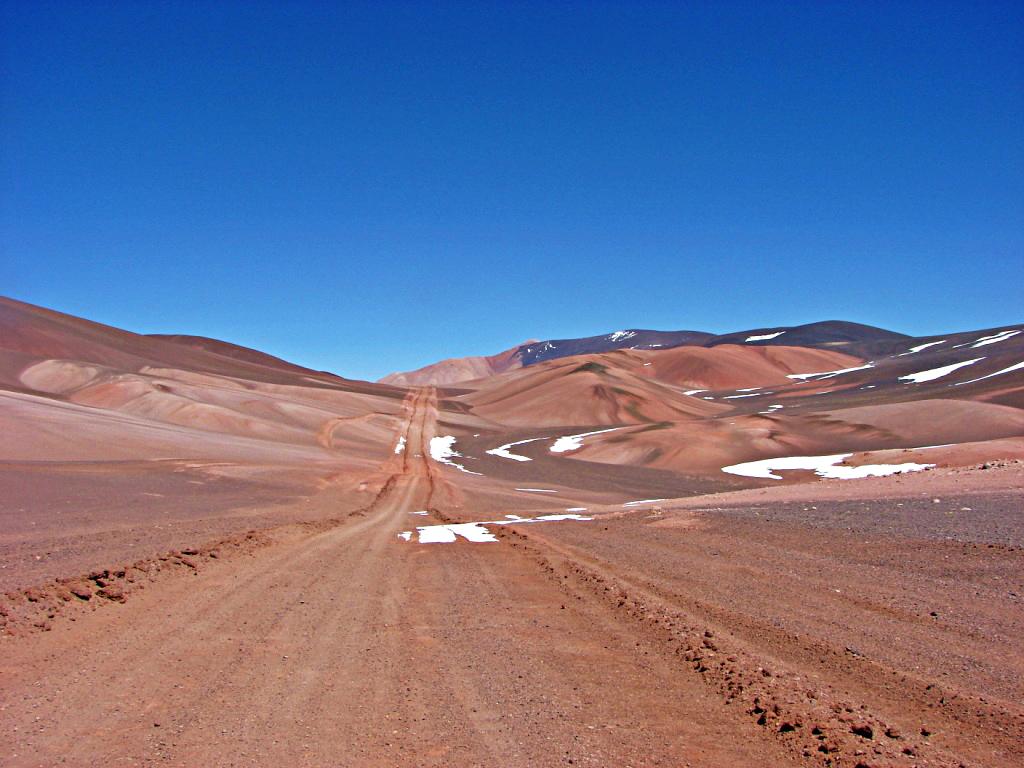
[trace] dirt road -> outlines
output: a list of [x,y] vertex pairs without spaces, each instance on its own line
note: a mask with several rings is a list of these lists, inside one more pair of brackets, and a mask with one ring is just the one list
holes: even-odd
[[444,481],[428,450],[437,414],[436,393],[425,388],[412,394],[406,404],[405,447],[382,466],[382,490],[366,511],[324,531],[295,533],[255,553],[213,563],[190,577],[176,578],[134,595],[128,602],[83,615],[55,630],[6,644],[0,668],[0,762],[4,765],[367,766],[416,765],[785,765],[791,761],[771,740],[764,740],[748,715],[725,703],[670,652],[622,620],[589,590],[552,579],[523,548],[508,539],[490,544],[421,545],[402,541],[396,534],[433,518],[409,516],[414,511],[442,505]]

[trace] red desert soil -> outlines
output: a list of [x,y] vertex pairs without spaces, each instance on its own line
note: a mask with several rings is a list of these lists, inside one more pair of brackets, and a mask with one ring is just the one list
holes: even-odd
[[[0,765],[9,766],[181,765],[186,766],[1016,766],[1024,764],[1024,423],[1020,419],[1024,375],[1021,337],[984,331],[949,336],[942,347],[866,361],[830,351],[777,347],[617,352],[558,359],[440,391],[349,381],[228,344],[194,337],[145,337],[2,299],[0,310],[0,630]],[[809,470],[784,471],[781,481],[724,473],[722,466],[754,459],[850,453],[848,465],[934,464],[914,474],[845,481],[821,481]],[[954,376],[910,383],[904,376],[978,358]],[[808,382],[788,375],[832,368],[858,370]]]

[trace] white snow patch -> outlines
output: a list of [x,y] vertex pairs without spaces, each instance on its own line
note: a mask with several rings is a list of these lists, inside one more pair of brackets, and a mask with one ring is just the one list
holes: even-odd
[[409,513],[409,514],[421,516],[426,516],[430,513],[429,512],[425,510],[422,510],[418,511],[413,511]]
[[549,489],[527,488],[514,488],[518,491],[540,493],[556,493],[559,491]]
[[583,438],[595,435],[623,429],[623,427],[615,427],[606,429],[566,436],[558,437],[552,445],[549,450],[555,453],[560,453],[577,450],[583,446]]
[[446,436],[436,436],[431,438],[429,446],[429,452],[431,457],[434,461],[454,467],[469,474],[480,475],[481,473],[472,471],[467,469],[462,465],[451,460],[454,457],[460,457],[463,455],[453,449],[456,441],[456,437],[448,435]]
[[637,334],[633,331],[620,330],[612,333],[607,336],[609,341],[616,342],[634,337]]
[[650,499],[627,502],[622,505],[624,507],[629,507],[658,502],[667,500],[663,498],[659,498],[657,499]]
[[705,389],[692,389],[694,390],[689,390],[682,393],[685,395],[692,396],[704,392],[709,391]]
[[531,438],[524,440],[518,441],[503,445],[486,451],[487,454],[498,456],[504,458],[523,462],[533,460],[529,457],[509,452],[515,446],[540,440],[545,438]]
[[883,476],[907,472],[920,471],[936,465],[928,464],[907,463],[887,465],[844,466],[840,464],[854,454],[845,453],[835,455],[782,457],[742,463],[723,467],[722,472],[749,477],[768,479],[782,479],[781,475],[773,474],[779,470],[813,470],[819,477],[834,479],[853,479],[874,476]]
[[449,525],[418,527],[418,539],[419,543],[453,543],[456,539],[455,531],[450,530]]
[[753,392],[762,389],[762,387],[756,387],[746,388],[742,388],[735,390],[738,392]]
[[922,383],[932,381],[945,376],[959,369],[976,363],[986,358],[983,357],[957,363],[899,377],[899,380],[911,383]]
[[[497,542],[497,538],[480,523],[464,523],[460,524],[451,524],[447,525],[447,530],[457,536],[461,536],[469,541],[478,543],[487,542]],[[422,541],[422,528],[420,540]]]
[[400,436],[398,442],[395,447],[394,452],[396,454],[401,454],[405,449],[406,444],[406,440],[405,436]]
[[989,336],[983,336],[976,340],[976,342],[971,345],[971,348],[976,348],[990,344],[998,343],[1021,333],[1021,330],[1017,329],[1018,330],[1005,330]]
[[805,380],[813,378],[817,378],[824,379],[852,372],[869,369],[874,367],[874,362],[870,362],[865,365],[832,371],[811,373],[793,374],[787,375],[787,378],[798,380]]
[[756,335],[750,336],[745,339],[745,342],[748,342],[773,339],[787,332],[783,330],[773,333],[760,335]]
[[955,386],[959,386],[972,383],[1011,372],[1017,370],[1024,369],[1024,360],[1001,370],[967,381],[957,383]]
[[757,392],[757,393],[737,395],[725,396],[721,399],[737,399],[751,397],[773,394],[773,392]]
[[895,356],[906,356],[915,354],[927,348],[937,345],[945,343],[946,339],[938,341],[926,343],[912,347],[907,351]]
[[[485,526],[496,525],[530,524],[545,522],[572,520],[579,521],[590,521],[594,518],[575,514],[551,514],[530,518],[524,518],[514,515],[506,515],[508,519],[500,520],[427,526],[418,527],[417,531],[419,543],[453,543],[460,537],[470,542],[477,543],[497,542],[498,540]],[[403,532],[398,536],[408,542],[411,538],[412,532]]]
[[587,508],[583,507],[575,507],[571,508],[567,508],[566,511],[569,512],[578,512],[587,511]]

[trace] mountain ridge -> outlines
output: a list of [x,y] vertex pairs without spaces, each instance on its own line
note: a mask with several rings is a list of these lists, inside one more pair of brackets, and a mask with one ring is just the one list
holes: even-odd
[[411,371],[391,373],[377,381],[398,386],[456,384],[555,359],[577,355],[596,354],[622,349],[650,350],[679,348],[683,346],[712,347],[724,344],[740,344],[752,346],[794,346],[837,350],[860,358],[890,351],[911,336],[886,329],[850,321],[826,320],[794,326],[772,326],[719,334],[696,330],[664,331],[635,328],[623,329],[596,336],[530,341],[492,356],[473,356],[448,358]]

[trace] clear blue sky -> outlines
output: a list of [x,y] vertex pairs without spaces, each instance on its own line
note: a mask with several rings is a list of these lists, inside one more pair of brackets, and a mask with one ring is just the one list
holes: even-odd
[[588,335],[628,327],[722,331],[840,317],[920,334],[1024,321],[1024,9],[1022,3],[522,3],[76,2],[2,2],[0,110],[0,293],[141,332],[185,332],[224,338],[348,376],[371,378],[448,356],[494,352],[526,339]]

